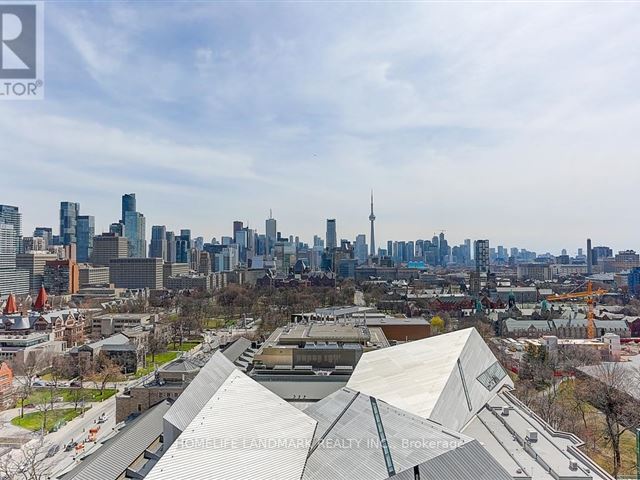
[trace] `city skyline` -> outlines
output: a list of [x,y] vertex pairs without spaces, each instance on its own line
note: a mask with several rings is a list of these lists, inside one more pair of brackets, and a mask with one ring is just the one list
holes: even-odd
[[[234,239],[236,226],[250,228],[258,234],[268,236],[273,232],[267,232],[270,224],[276,234],[282,233],[283,238],[299,238],[300,242],[313,246],[316,237],[326,241],[330,222],[335,241],[335,245],[339,246],[341,240],[347,240],[353,244],[357,243],[357,237],[364,237],[366,243],[368,256],[373,256],[371,245],[371,234],[374,230],[373,223],[377,218],[373,214],[373,192],[370,191],[370,214],[367,218],[370,230],[368,235],[365,230],[350,236],[341,234],[339,218],[324,218],[325,228],[324,237],[321,230],[310,239],[300,235],[294,226],[281,229],[282,221],[273,216],[273,210],[269,208],[269,214],[263,221],[263,227],[259,222],[253,223],[243,220],[229,220],[227,228],[208,237],[198,231],[190,232],[193,238],[202,237],[206,243],[215,238],[219,243],[223,237]],[[189,225],[178,224],[174,227],[165,222],[150,222],[144,213],[136,211],[136,192],[121,195],[120,207],[124,213],[127,208],[132,218],[142,217],[142,230],[146,239],[153,239],[155,227],[162,227],[165,232],[193,231]],[[490,241],[492,251],[503,249],[507,254],[509,249],[516,248],[541,255],[551,254],[555,256],[566,255],[586,255],[587,250],[585,247],[590,239],[584,239],[583,244],[575,246],[560,246],[550,250],[537,249],[527,244],[508,244],[490,236],[485,238]],[[114,225],[124,225],[120,218],[104,221],[105,227],[100,229],[100,222],[94,227],[94,216],[82,208],[82,202],[60,201],[58,210],[61,223],[63,215],[71,205],[79,221],[91,218],[91,230],[96,235],[112,231]],[[50,229],[51,234],[62,234],[62,224],[40,224],[32,229],[26,222],[20,205],[11,206],[5,205],[5,209],[17,207],[20,217],[22,237],[39,236],[41,228]],[[401,237],[392,237],[376,243],[376,251],[386,248],[388,243],[426,241],[438,236],[442,239],[447,230],[443,229],[427,234],[413,238]],[[463,245],[470,241],[481,240],[481,237],[466,236],[459,238],[446,237],[450,246]],[[592,242],[594,248],[605,245],[616,251],[620,251],[637,248],[633,246],[618,247],[605,240]],[[139,250],[148,254],[149,244]],[[71,221],[65,219],[65,224]],[[276,228],[276,221],[280,222]]]
[[[450,238],[494,238],[506,245],[528,245],[539,252],[578,247],[590,236],[599,244],[598,231],[608,232],[604,242],[618,249],[634,247],[638,234],[621,223],[612,199],[633,199],[640,166],[633,156],[640,101],[635,86],[639,65],[628,60],[637,28],[638,11],[629,5],[522,5],[420,4],[401,9],[379,4],[364,11],[351,5],[257,8],[252,10],[241,5],[165,4],[150,9],[140,4],[48,4],[46,19],[47,100],[35,102],[0,102],[0,140],[3,145],[4,203],[21,205],[26,229],[53,223],[60,200],[78,201],[98,222],[96,230],[104,229],[106,219],[119,219],[118,199],[122,192],[136,191],[149,224],[163,223],[175,231],[184,224],[206,237],[226,232],[228,222],[238,218],[260,227],[272,207],[285,232],[293,229],[306,239],[324,231],[324,219],[337,217],[339,237],[351,238],[369,231],[367,198],[371,187],[376,191],[376,239],[428,237],[444,228]],[[616,173],[614,182],[594,182],[594,172]]]

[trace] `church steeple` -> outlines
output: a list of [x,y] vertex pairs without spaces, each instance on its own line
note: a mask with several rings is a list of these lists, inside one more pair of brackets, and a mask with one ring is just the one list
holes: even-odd
[[17,313],[17,308],[14,296],[13,294],[10,294],[8,298],[5,306],[3,312],[6,315],[11,315]]

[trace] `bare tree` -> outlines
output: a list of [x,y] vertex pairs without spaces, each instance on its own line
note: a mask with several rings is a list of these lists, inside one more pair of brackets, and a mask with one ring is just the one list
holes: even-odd
[[12,368],[14,372],[17,385],[16,391],[17,395],[20,400],[21,410],[20,416],[24,417],[24,410],[25,402],[33,392],[33,386],[35,377],[49,365],[50,361],[50,357],[45,354],[29,354],[25,352],[23,358],[12,361]]
[[151,362],[154,363],[156,354],[160,353],[166,350],[167,346],[167,342],[165,338],[157,333],[155,328],[149,337],[147,345],[148,352],[151,356]]
[[51,470],[50,462],[47,461],[46,456],[47,450],[51,446],[41,441],[33,441],[26,444],[18,451],[7,454],[0,458],[0,477],[4,480],[44,480],[50,478]]
[[89,376],[101,393],[103,392],[108,382],[117,380],[123,376],[122,371],[120,366],[103,353],[100,353],[95,360],[95,367]]
[[626,367],[623,363],[615,362],[613,363],[602,363],[591,368],[589,377],[585,380],[586,388],[581,388],[580,392],[584,400],[600,411],[604,419],[606,437],[612,448],[613,476],[617,477],[621,467],[621,451],[620,444],[623,433],[640,427],[640,414],[638,407],[638,399],[633,397],[638,393],[631,389],[637,389],[639,375],[638,370],[632,367]]
[[36,390],[31,396],[34,406],[39,413],[40,411],[42,418],[42,426],[41,428],[43,436],[48,433],[47,422],[48,413],[54,409],[55,390],[52,388],[42,388]]

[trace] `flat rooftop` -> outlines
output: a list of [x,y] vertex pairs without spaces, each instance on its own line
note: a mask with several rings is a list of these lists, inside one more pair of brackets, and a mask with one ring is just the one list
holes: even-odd
[[370,335],[366,327],[351,325],[313,323],[309,324],[297,324],[288,326],[281,329],[276,341],[281,344],[297,344],[305,342],[314,342],[321,341],[355,343],[361,343],[369,340]]

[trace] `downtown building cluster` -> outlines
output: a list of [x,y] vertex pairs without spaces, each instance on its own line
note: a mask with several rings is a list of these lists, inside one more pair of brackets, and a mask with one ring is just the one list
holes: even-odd
[[413,277],[416,272],[443,269],[471,271],[471,287],[487,283],[487,274],[509,268],[517,270],[518,278],[545,281],[573,274],[588,275],[619,276],[634,292],[638,287],[640,257],[633,249],[615,253],[607,246],[592,246],[588,239],[586,251],[581,248],[571,257],[564,248],[559,255],[541,254],[523,248],[502,246],[491,247],[488,239],[470,240],[451,246],[443,231],[430,239],[389,240],[379,246],[375,242],[375,220],[373,194],[370,205],[370,234],[359,233],[354,240],[339,239],[337,219],[327,219],[325,236],[314,235],[312,244],[302,241],[298,235],[286,234],[279,230],[276,219],[270,214],[262,233],[241,221],[233,221],[230,233],[206,242],[202,236],[193,236],[189,228],[172,231],[160,224],[151,226],[148,241],[146,216],[138,210],[135,193],[122,195],[120,218],[109,225],[105,232],[98,233],[94,216],[82,214],[79,202],[60,202],[59,228],[57,234],[51,226],[36,226],[32,236],[23,237],[21,214],[16,206],[0,205],[0,295],[3,299],[9,294],[36,294],[42,285],[53,295],[75,294],[82,288],[110,285],[128,289],[192,288],[209,289],[231,282],[247,283],[270,282],[303,275],[310,275],[319,282],[351,277],[358,281],[374,278],[390,281]]

